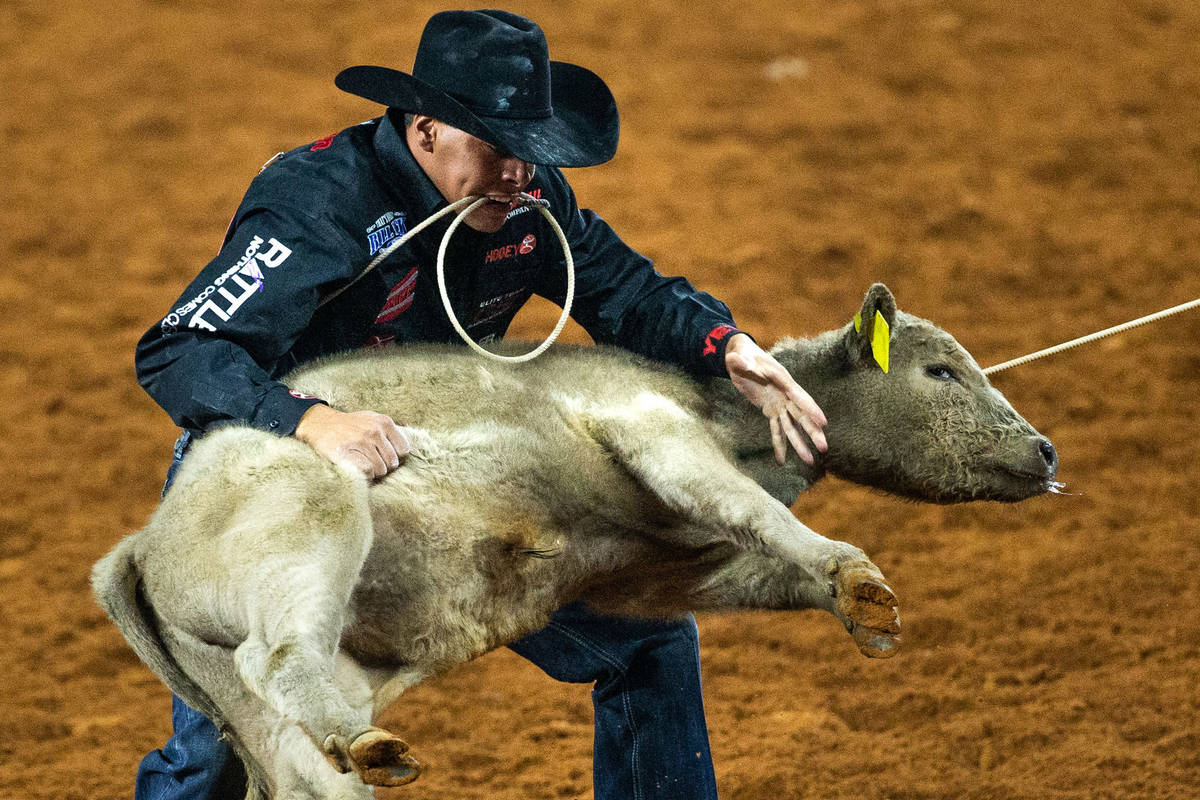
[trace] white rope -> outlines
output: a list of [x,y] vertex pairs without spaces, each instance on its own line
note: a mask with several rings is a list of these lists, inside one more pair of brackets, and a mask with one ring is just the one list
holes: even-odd
[[467,345],[482,355],[498,361],[521,362],[532,360],[546,350],[557,338],[567,322],[573,302],[575,279],[574,262],[565,234],[549,210],[549,203],[522,192],[517,195],[521,203],[537,207],[553,228],[564,253],[567,272],[566,297],[558,323],[545,341],[535,349],[517,356],[503,356],[486,350],[473,340],[460,325],[450,303],[444,278],[444,260],[449,241],[459,224],[480,205],[489,199],[485,196],[467,196],[436,212],[379,251],[373,260],[351,281],[320,300],[317,305],[318,310],[343,293],[373,270],[397,249],[440,218],[456,211],[460,211],[443,236],[437,256],[437,274],[439,289],[444,308],[454,328]]
[[532,360],[546,350],[556,339],[566,324],[573,301],[575,277],[573,260],[567,240],[561,228],[548,209],[548,202],[536,200],[532,197],[522,196],[526,203],[536,205],[552,226],[563,249],[567,272],[566,296],[562,312],[556,325],[549,337],[533,350],[517,356],[505,356],[488,351],[474,341],[462,327],[454,313],[447,293],[444,271],[444,258],[451,237],[463,219],[489,198],[481,196],[459,213],[447,230],[441,242],[437,259],[437,272],[438,284],[444,308],[455,330],[468,346],[485,357],[500,361],[514,363]]
[[1076,339],[983,369],[983,374],[990,374],[1019,365],[1084,344],[1175,314],[1200,306],[1200,297],[1198,299],[1185,303],[1115,326]]
[[318,309],[327,304],[347,290],[373,270],[392,253],[441,217],[458,210],[475,199],[475,195],[463,198],[436,212],[400,237],[381,249],[372,261],[350,282],[324,298],[317,305]]

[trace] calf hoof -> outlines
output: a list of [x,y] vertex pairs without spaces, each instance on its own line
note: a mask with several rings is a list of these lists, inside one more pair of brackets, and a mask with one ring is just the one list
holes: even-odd
[[382,729],[369,728],[354,739],[349,746],[348,757],[364,784],[379,786],[400,786],[413,782],[419,777],[422,768],[417,760],[408,754],[409,746],[401,739]]
[[855,560],[833,565],[834,589],[837,609],[843,622],[863,654],[872,658],[887,658],[896,654],[901,643],[900,628],[896,597],[877,568],[869,562]]

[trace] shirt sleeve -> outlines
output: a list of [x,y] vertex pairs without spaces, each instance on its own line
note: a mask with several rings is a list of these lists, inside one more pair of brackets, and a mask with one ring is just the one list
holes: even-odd
[[322,286],[348,277],[352,267],[345,251],[344,234],[326,222],[285,206],[240,213],[216,258],[205,267],[161,320],[147,331],[137,345],[135,360],[139,383],[179,426],[200,431],[224,421],[236,421],[283,434],[293,433],[304,411],[321,400],[293,393],[277,379],[279,363],[308,324],[318,304]]
[[[697,290],[683,277],[665,277],[656,270],[650,260],[627,246],[604,220],[590,210],[578,208],[573,191],[557,171],[551,171],[551,210],[558,218],[571,248],[577,278],[571,316],[598,342],[620,346],[656,360],[673,363],[692,373],[725,376],[724,353],[729,337],[738,330],[726,305],[708,294]],[[535,292],[561,306],[565,301],[564,262],[560,254]]]

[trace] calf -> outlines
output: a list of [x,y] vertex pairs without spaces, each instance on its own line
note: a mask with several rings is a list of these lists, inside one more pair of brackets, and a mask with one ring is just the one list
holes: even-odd
[[1053,447],[1016,413],[952,337],[925,321],[897,311],[886,286],[870,288],[856,322],[811,340],[784,340],[772,352],[827,412],[829,449],[808,466],[792,454],[782,467],[775,462],[767,424],[726,380],[697,378],[608,348],[559,348],[524,366],[488,363],[459,347],[394,348],[332,358],[303,367],[288,384],[344,410],[375,409],[407,423],[412,449],[404,466],[376,483],[325,459],[300,441],[239,426],[220,428],[197,442],[147,527],[121,541],[93,570],[95,595],[141,658],[185,701],[211,718],[232,741],[251,777],[248,796],[370,798],[370,785],[400,785],[416,778],[420,768],[401,739],[371,724],[374,716],[415,683],[542,627],[557,608],[579,599],[604,612],[644,616],[737,608],[824,609],[841,621],[866,656],[890,657],[900,642],[895,595],[862,550],[818,535],[795,519],[787,507],[825,472],[927,502],[1018,500],[1052,489],[1058,463]]

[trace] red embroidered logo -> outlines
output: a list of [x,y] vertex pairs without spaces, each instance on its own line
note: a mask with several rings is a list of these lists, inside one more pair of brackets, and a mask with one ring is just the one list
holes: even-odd
[[537,241],[533,233],[525,236],[521,242],[507,245],[489,250],[485,256],[485,263],[490,263],[520,255],[528,254],[533,251],[536,246]]
[[379,324],[393,320],[409,308],[413,302],[418,272],[418,268],[412,268],[402,281],[392,288],[383,307],[374,321]]
[[737,329],[732,326],[727,324],[723,324],[716,327],[708,333],[705,339],[705,345],[701,354],[705,356],[714,355],[717,351],[716,343],[720,341]]
[[318,151],[326,149],[330,146],[337,134],[335,133],[317,140],[310,148],[310,151]]
[[[507,220],[531,210],[534,206],[522,204],[520,200],[514,199],[509,206],[509,212],[506,218]],[[541,199],[542,195],[542,190],[539,188],[527,191],[526,194],[535,199]]]

